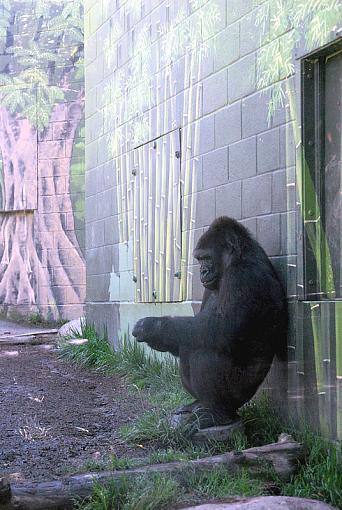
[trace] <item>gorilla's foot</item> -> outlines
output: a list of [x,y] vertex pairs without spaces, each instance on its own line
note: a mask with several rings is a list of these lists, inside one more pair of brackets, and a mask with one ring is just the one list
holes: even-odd
[[208,428],[200,429],[194,432],[191,437],[191,441],[196,445],[202,445],[210,441],[220,441],[224,442],[228,441],[237,433],[244,433],[244,426],[242,420],[238,419],[230,424],[221,426],[213,426]]
[[225,426],[230,425],[239,420],[239,416],[235,412],[228,414],[216,409],[214,409],[203,407],[200,403],[197,406],[193,408],[192,412],[195,416],[194,426],[194,430],[199,430],[217,426]]
[[200,401],[196,400],[189,404],[186,404],[178,408],[174,411],[174,414],[178,414],[189,413],[193,412],[195,408],[199,406],[199,402]]

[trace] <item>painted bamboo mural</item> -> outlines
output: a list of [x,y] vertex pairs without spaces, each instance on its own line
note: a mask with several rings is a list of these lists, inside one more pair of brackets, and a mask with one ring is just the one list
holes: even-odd
[[[133,243],[133,279],[136,283],[134,299],[138,302],[165,302],[191,299],[192,285],[192,275],[189,268],[193,247],[193,235],[196,213],[195,195],[197,183],[198,158],[193,157],[195,149],[199,142],[198,126],[196,122],[201,113],[201,62],[208,52],[213,50],[212,37],[220,17],[216,1],[190,0],[187,8],[180,8],[170,20],[170,7],[166,9],[165,21],[154,26],[143,25],[138,33],[132,32],[130,39],[131,60],[125,72],[117,69],[105,92],[105,122],[110,153],[116,161],[117,193],[120,241],[123,245]],[[105,43],[106,65],[111,66],[121,55],[121,40],[124,23],[112,23],[110,34]],[[140,2],[129,1],[123,13],[123,19],[130,13],[130,21],[134,26],[134,18],[140,7]],[[184,91],[182,105],[177,104],[176,88]],[[179,109],[181,109],[183,131],[180,138],[178,127]],[[130,153],[134,153],[134,165],[129,164]],[[160,70],[155,76],[150,75],[152,68]],[[179,64],[183,61],[183,73],[179,71]]]
[[[293,137],[296,150],[296,168],[295,183],[290,175],[287,180],[288,189],[295,184],[299,209],[310,248],[314,255],[317,272],[319,293],[330,299],[341,297],[336,275],[340,274],[341,258],[341,251],[332,251],[334,241],[326,230],[323,212],[301,142],[302,138],[300,113],[297,107],[294,81],[291,77],[295,74],[294,51],[299,45],[304,45],[307,53],[328,43],[329,37],[342,20],[341,5],[338,0],[309,0],[305,2],[298,0],[285,1],[277,0],[275,9],[270,1],[254,3],[258,6],[256,24],[262,31],[262,46],[257,58],[257,88],[270,94],[268,113],[269,124],[279,109],[285,109],[293,127]],[[304,304],[303,317],[298,319],[299,323],[309,317],[311,322],[311,334],[298,331],[296,337],[297,345],[290,344],[292,348],[289,375],[289,391],[294,396],[298,387],[298,397],[300,398],[301,379],[310,377],[304,370],[310,370],[310,364],[314,367],[315,390],[318,404],[318,418],[320,428],[327,436],[336,437],[341,438],[341,368],[340,358],[342,338],[341,331],[341,302],[314,302]],[[340,180],[339,186],[336,190],[335,211],[341,210],[341,170],[337,170],[336,174]],[[312,343],[313,359],[305,359],[310,351],[307,345],[300,345],[303,338]],[[304,390],[304,396],[312,392],[308,384]],[[291,237],[292,224],[288,223],[288,237]],[[340,231],[334,234],[339,240]],[[331,140],[331,134],[327,133],[327,139]],[[332,363],[336,355],[336,367]]]

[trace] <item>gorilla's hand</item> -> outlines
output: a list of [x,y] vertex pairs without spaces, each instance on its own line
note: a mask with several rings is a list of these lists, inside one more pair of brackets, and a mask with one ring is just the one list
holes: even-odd
[[168,350],[163,346],[162,329],[162,319],[155,317],[147,317],[139,320],[135,325],[132,332],[132,333],[138,342],[145,342],[152,348],[161,351]]

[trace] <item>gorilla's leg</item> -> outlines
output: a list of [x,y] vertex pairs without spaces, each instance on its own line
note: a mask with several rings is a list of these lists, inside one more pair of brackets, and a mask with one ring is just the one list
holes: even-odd
[[222,353],[215,351],[198,351],[191,354],[189,358],[189,363],[190,371],[189,378],[192,391],[197,397],[199,401],[198,405],[192,407],[192,412],[195,416],[198,428],[205,428],[217,425],[227,425],[239,419],[236,411],[239,406],[234,397],[234,392],[238,390],[235,386],[235,377],[232,377],[233,369],[231,359]]

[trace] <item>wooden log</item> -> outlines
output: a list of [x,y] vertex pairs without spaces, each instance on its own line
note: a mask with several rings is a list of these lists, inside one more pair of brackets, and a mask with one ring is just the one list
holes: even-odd
[[271,466],[282,479],[286,479],[295,472],[299,462],[303,457],[303,449],[302,445],[294,441],[292,437],[282,434],[279,438],[278,442],[237,452],[230,452],[220,455],[184,462],[175,462],[146,466],[119,471],[109,471],[76,475],[46,482],[36,482],[21,484],[11,484],[4,479],[0,479],[0,509],[5,510],[68,510],[73,508],[73,503],[76,498],[85,498],[91,495],[94,483],[106,484],[123,478],[130,479],[156,473],[177,477],[183,476],[186,471],[198,472],[211,470],[216,467],[223,467],[233,474],[243,467],[247,469],[251,475],[267,480]]

